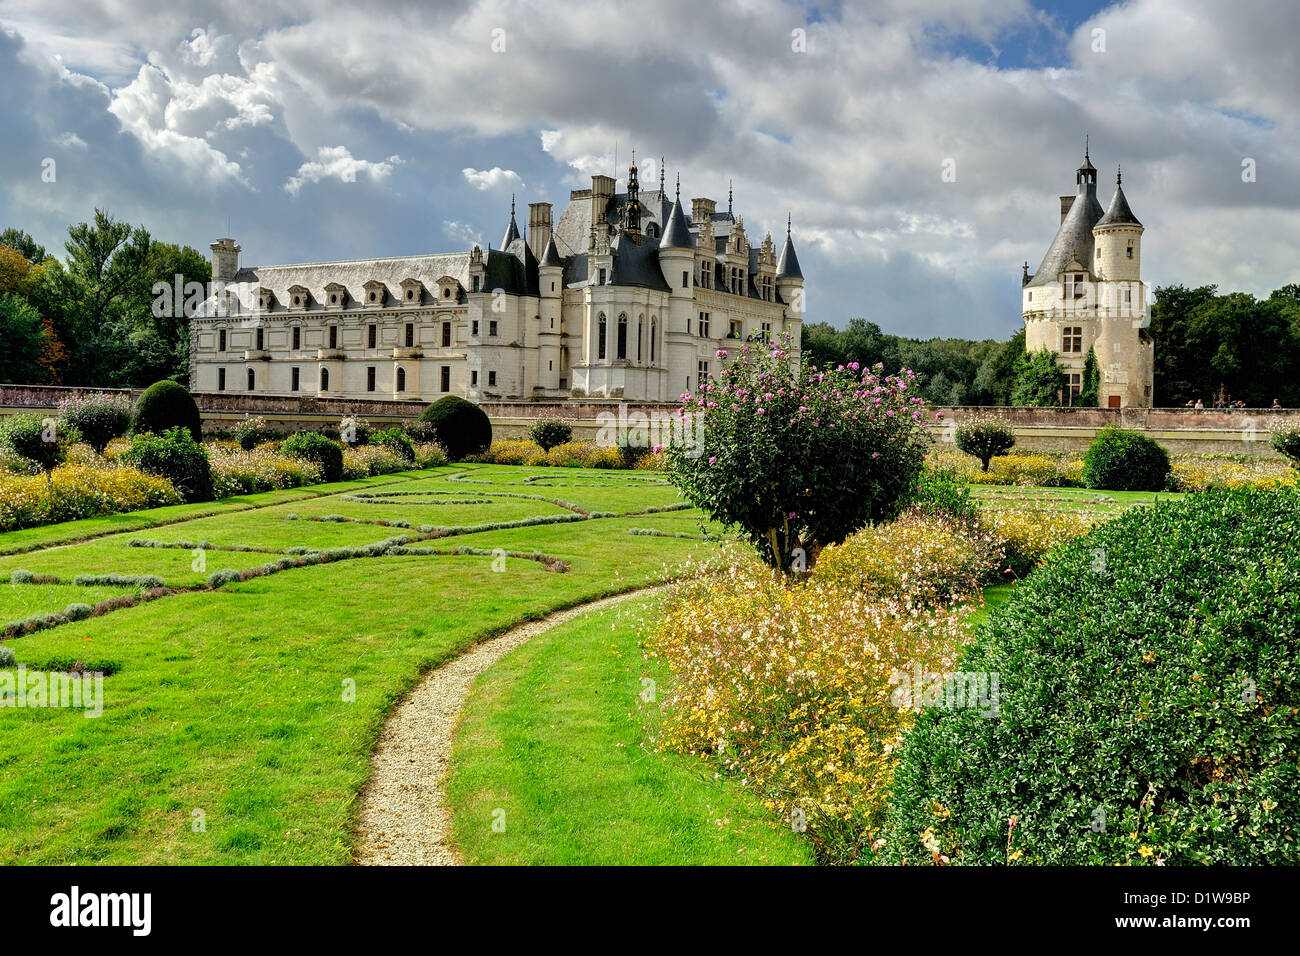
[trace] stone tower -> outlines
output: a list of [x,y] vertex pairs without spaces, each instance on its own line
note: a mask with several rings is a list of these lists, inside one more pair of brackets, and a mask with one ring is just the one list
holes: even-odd
[[1031,277],[1026,264],[1022,283],[1022,313],[1026,329],[1026,349],[1032,352],[1046,349],[1056,354],[1068,384],[1062,402],[1074,405],[1083,386],[1084,367],[1089,350],[1093,350],[1099,371],[1098,404],[1103,407],[1151,407],[1153,390],[1153,342],[1149,334],[1145,288],[1140,277],[1142,225],[1133,213],[1123,192],[1121,176],[1117,173],[1116,191],[1104,212],[1096,196],[1096,171],[1086,150],[1084,161],[1076,172],[1077,195],[1061,197],[1061,219],[1057,233],[1037,271]]

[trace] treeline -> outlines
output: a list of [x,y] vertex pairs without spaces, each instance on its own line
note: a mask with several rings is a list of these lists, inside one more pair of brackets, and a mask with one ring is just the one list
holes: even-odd
[[922,397],[937,405],[1010,405],[1017,361],[1024,354],[1024,332],[1023,327],[1006,341],[939,338],[920,340],[883,333],[878,325],[863,318],[853,318],[845,329],[837,329],[825,322],[806,324],[802,331],[802,349],[812,363],[821,367],[857,362],[865,366],[883,365],[886,373],[895,374],[905,367],[917,373]]
[[165,378],[188,380],[188,332],[186,316],[154,316],[152,288],[157,281],[173,285],[176,276],[206,285],[211,277],[208,260],[194,248],[156,240],[142,227],[119,222],[97,209],[92,220],[70,226],[62,260],[50,254],[24,231],[10,227],[0,234],[0,332],[5,346],[0,352],[0,383],[59,384],[95,387],[140,387]]

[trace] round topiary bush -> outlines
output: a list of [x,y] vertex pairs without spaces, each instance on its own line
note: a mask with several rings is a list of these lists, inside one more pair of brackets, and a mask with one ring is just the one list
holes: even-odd
[[343,448],[336,442],[314,432],[298,432],[285,439],[280,448],[280,452],[283,456],[302,459],[320,465],[324,482],[333,482],[341,480],[343,476]]
[[572,427],[566,423],[556,420],[546,420],[536,424],[530,429],[529,434],[533,442],[547,452],[552,448],[570,441],[572,437]]
[[887,862],[989,864],[1300,864],[1300,710],[1300,491],[1208,491],[1175,503],[1135,509],[1062,547],[982,626],[958,666],[965,686],[982,675],[991,706],[963,706],[956,692],[943,705],[927,707],[906,736],[894,780],[883,854]]
[[163,477],[170,481],[186,502],[199,502],[212,500],[214,493],[209,459],[206,450],[185,427],[173,427],[160,434],[146,432],[133,435],[131,447],[124,452],[119,460],[143,471]]
[[955,441],[960,450],[980,460],[983,471],[987,472],[992,458],[1005,454],[1015,446],[1015,438],[1011,426],[1006,420],[996,415],[978,414],[959,425],[956,430]]
[[101,456],[109,442],[126,434],[131,424],[132,408],[127,396],[104,393],[98,393],[66,399],[59,404],[60,418],[67,427],[74,429]]
[[1139,432],[1106,425],[1098,434],[1084,455],[1083,481],[1086,487],[1093,489],[1123,491],[1159,491],[1165,489],[1171,469],[1168,453],[1158,443]]
[[172,428],[180,427],[187,429],[196,442],[201,440],[201,421],[197,406],[187,390],[175,381],[162,380],[146,388],[137,399],[131,429],[134,434],[152,433],[161,434]]
[[475,404],[457,396],[448,395],[428,406],[420,416],[420,420],[432,424],[436,430],[436,441],[443,446],[451,460],[458,461],[470,455],[482,453],[490,447],[492,439],[492,427],[487,415]]

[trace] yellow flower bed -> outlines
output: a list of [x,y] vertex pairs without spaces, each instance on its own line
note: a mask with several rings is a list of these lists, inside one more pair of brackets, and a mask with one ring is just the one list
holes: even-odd
[[411,469],[415,467],[413,463],[404,460],[384,446],[368,446],[345,447],[343,451],[343,478],[349,480],[392,473]]
[[1006,568],[1021,577],[1027,574],[1042,561],[1051,550],[1063,543],[1086,533],[1097,522],[1094,517],[1086,514],[1052,511],[1028,511],[989,509],[982,512],[980,518],[981,525],[1000,545]]
[[[493,442],[488,451],[465,459],[473,462],[508,465],[524,465],[534,467],[576,467],[614,469],[623,468],[623,460],[619,448],[600,446],[592,442],[567,442],[545,451],[537,444],[529,440],[509,439]],[[654,463],[646,464],[646,468],[662,467],[662,456],[648,454],[641,460],[652,459]],[[642,467],[639,461],[636,467]]]
[[0,475],[0,532],[52,523],[181,503],[182,498],[167,480],[127,467],[96,467],[85,464],[69,463],[55,468],[48,480],[45,476]]
[[1296,485],[1300,478],[1300,474],[1285,461],[1274,459],[1263,459],[1246,463],[1220,459],[1200,459],[1184,458],[1173,461],[1170,483],[1174,491],[1194,492],[1224,488],[1228,489],[1255,488],[1269,490]]
[[320,466],[304,460],[282,457],[270,448],[260,446],[250,451],[242,450],[238,444],[231,442],[208,442],[207,446],[211,467],[215,495],[218,499],[236,495],[283,489],[318,483],[322,480]]

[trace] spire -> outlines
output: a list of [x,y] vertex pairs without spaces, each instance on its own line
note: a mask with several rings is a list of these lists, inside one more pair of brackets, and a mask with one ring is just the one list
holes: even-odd
[[792,278],[803,279],[802,273],[792,241],[792,217],[788,213],[787,224],[787,236],[777,266],[776,274],[778,278]]
[[627,201],[625,207],[625,232],[634,237],[639,237],[641,233],[641,225],[642,211],[639,199],[639,186],[638,169],[635,157],[635,150],[632,150],[632,162],[629,167],[627,183]]
[[548,241],[547,245],[544,251],[542,259],[539,265],[544,268],[551,267],[562,267],[563,263],[558,252],[553,235]]
[[1091,162],[1087,135],[1085,137],[1085,154],[1083,162],[1076,172],[1076,182],[1078,186],[1078,192],[1082,194],[1089,191],[1095,191],[1097,171]]
[[729,179],[728,202],[728,214],[731,215],[733,208],[733,194],[732,181]]
[[680,171],[676,175],[676,201],[680,203]]
[[660,194],[663,195],[665,187],[665,180],[664,157],[661,156],[659,172],[660,186]]
[[1105,213],[1096,224],[1095,228],[1112,225],[1132,225],[1141,227],[1141,223],[1132,212],[1122,188],[1122,173],[1117,165],[1116,190]]
[[515,240],[520,238],[520,235],[515,218],[515,196],[512,192],[510,220],[505,236],[502,243],[502,249],[508,249],[509,245]]
[[680,172],[677,176],[676,197],[672,206],[659,243],[659,249],[694,249],[694,244],[685,215],[682,210],[680,199]]

